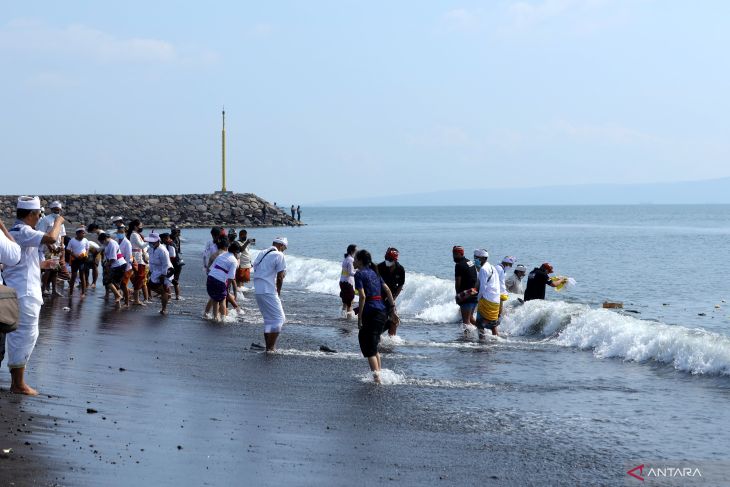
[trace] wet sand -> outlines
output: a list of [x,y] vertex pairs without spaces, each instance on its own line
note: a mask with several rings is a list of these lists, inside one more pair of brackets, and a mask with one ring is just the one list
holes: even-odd
[[[406,484],[447,485],[609,484],[620,482],[620,469],[606,469],[609,452],[588,444],[566,448],[561,438],[509,429],[499,407],[479,409],[479,423],[445,415],[438,404],[472,410],[468,390],[424,390],[429,400],[423,401],[405,388],[381,386],[366,381],[366,360],[352,355],[305,354],[319,349],[322,340],[312,337],[295,312],[281,337],[280,348],[305,352],[268,355],[248,348],[252,342],[262,342],[261,324],[245,323],[217,324],[199,318],[205,301],[200,288],[188,285],[186,301],[172,304],[169,317],[157,316],[158,305],[118,311],[95,290],[82,302],[75,296],[67,313],[68,299],[57,299],[42,310],[40,339],[31,361],[28,381],[42,393],[38,398],[17,397],[6,391],[0,392],[0,446],[15,450],[9,459],[0,459],[0,485],[24,485],[376,485],[393,481]],[[355,323],[336,324],[343,339],[355,341]],[[255,315],[255,301],[249,297],[244,304],[249,314]],[[10,377],[4,369],[0,386],[7,390]],[[285,291],[284,298],[294,300],[296,291]],[[398,360],[386,355],[384,363]]]

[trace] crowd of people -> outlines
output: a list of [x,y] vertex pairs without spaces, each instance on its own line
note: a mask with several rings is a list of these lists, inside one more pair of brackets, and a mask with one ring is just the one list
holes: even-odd
[[[25,382],[25,369],[38,337],[38,320],[44,296],[62,296],[66,284],[71,298],[77,286],[81,300],[97,285],[100,267],[106,297],[113,296],[115,307],[146,306],[155,298],[159,298],[161,314],[166,314],[169,300],[181,298],[179,281],[183,266],[180,229],[173,226],[169,233],[143,233],[144,227],[138,218],[126,224],[121,216],[112,218],[113,229],[105,231],[97,224],[75,226],[72,236],[67,235],[62,203],[53,201],[46,216],[38,197],[23,196],[18,199],[15,224],[8,230],[0,221],[0,261],[4,283],[16,291],[18,308],[17,329],[6,336],[0,333],[0,362],[7,350],[12,392],[33,395],[38,393]],[[202,253],[208,299],[204,314],[215,320],[223,320],[231,309],[239,311],[238,290],[253,280],[256,301],[263,318],[265,346],[253,345],[269,352],[273,352],[286,319],[280,296],[286,273],[285,253],[289,240],[278,236],[252,260],[249,250],[256,240],[248,238],[247,230],[235,231],[216,226],[211,229],[211,236]],[[399,261],[399,250],[393,247],[387,248],[383,261],[376,265],[368,251],[351,244],[344,255],[339,283],[343,318],[357,317],[359,345],[377,382],[381,368],[378,346],[382,334],[396,335],[400,321],[396,304],[405,283],[406,271]],[[520,300],[544,299],[546,286],[561,287],[565,278],[551,278],[552,266],[546,262],[529,272],[511,256],[506,256],[496,265],[490,264],[487,249],[476,249],[473,260],[466,258],[463,246],[453,246],[452,253],[455,269],[455,301],[459,305],[465,334],[475,326],[481,339],[485,339],[488,329],[495,336],[509,293],[525,295]],[[521,283],[527,274],[526,287]]]
[[[357,245],[351,243],[347,248],[342,262],[339,283],[343,318],[358,317],[359,341],[362,354],[367,359],[376,382],[380,380],[381,362],[378,347],[381,336],[387,331],[390,336],[395,336],[400,320],[397,313],[396,301],[405,283],[405,269],[399,262],[399,251],[393,247],[387,248],[383,261],[377,265],[373,263],[371,255],[367,250],[358,250]],[[503,303],[509,299],[509,293],[523,295],[519,302],[545,298],[546,286],[559,287],[565,282],[565,278],[551,278],[552,267],[548,262],[530,271],[524,291],[522,281],[527,273],[527,268],[521,264],[516,265],[516,257],[506,256],[496,266],[488,262],[489,254],[486,249],[475,249],[473,261],[466,257],[463,247],[457,245],[452,248],[452,257],[455,264],[455,301],[459,305],[465,336],[473,326],[478,330],[479,339],[486,339],[487,329],[494,335],[498,335],[498,327],[504,310]],[[358,299],[357,307],[353,309],[353,303],[357,295]],[[514,265],[513,273],[507,275]]]

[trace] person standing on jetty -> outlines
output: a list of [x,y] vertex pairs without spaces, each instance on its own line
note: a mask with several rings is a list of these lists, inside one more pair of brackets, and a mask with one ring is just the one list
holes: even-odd
[[286,272],[286,263],[284,252],[288,247],[288,241],[286,237],[278,237],[273,240],[271,247],[259,253],[253,263],[254,275],[254,284],[256,301],[264,320],[264,333],[266,352],[274,352],[278,337],[285,322],[285,316],[280,297],[282,287]]
[[162,238],[167,236],[167,234],[159,235],[153,232],[144,240],[150,244],[149,259],[150,274],[148,282],[148,286],[149,290],[159,294],[162,306],[160,312],[163,316],[167,314],[167,305],[171,295],[170,288],[171,284],[170,278],[174,271],[166,246],[161,244]]
[[[0,219],[0,268],[1,270],[3,265],[17,265],[21,258],[21,248],[14,240],[8,231],[2,219]],[[0,333],[0,362],[1,364],[5,356],[5,333]],[[0,283],[2,283],[2,279],[0,277]]]
[[452,248],[452,257],[455,264],[455,281],[456,301],[460,308],[464,332],[467,336],[469,332],[468,326],[475,324],[474,311],[476,309],[478,301],[478,282],[477,269],[474,263],[465,257],[465,253],[463,247],[457,245]]
[[[392,293],[394,303],[402,290],[405,282],[405,268],[398,262],[399,256],[399,251],[393,247],[389,247],[386,251],[383,261],[377,267],[379,274]],[[397,332],[397,323],[394,323],[390,318],[392,314],[386,302],[386,316],[388,316],[385,329],[387,330],[390,336],[395,336]]]
[[[147,251],[149,244],[145,242],[143,234],[143,225],[139,219],[135,219],[130,222],[126,235],[132,245],[133,267],[134,274],[132,278],[133,288],[133,305],[144,306],[149,299],[149,291],[147,287],[148,262],[149,258]],[[141,290],[144,301],[140,301],[139,296]]]
[[16,222],[9,232],[13,240],[21,247],[21,257],[17,263],[7,262],[2,274],[6,285],[16,290],[20,312],[17,330],[7,335],[8,366],[11,374],[11,392],[20,394],[35,395],[39,393],[24,381],[24,372],[38,337],[38,323],[40,311],[43,302],[40,277],[41,273],[40,268],[39,249],[40,245],[55,245],[58,241],[64,220],[60,214],[56,217],[50,230],[46,233],[34,230],[40,219],[41,206],[39,197],[21,196],[18,200],[16,211]]
[[478,276],[479,286],[476,325],[479,331],[480,340],[486,337],[486,328],[491,330],[492,335],[498,335],[497,328],[499,324],[499,316],[501,304],[501,290],[498,272],[488,261],[489,253],[484,249],[477,249],[474,253],[475,260],[479,261],[480,267]]
[[354,287],[355,283],[354,277],[356,273],[354,265],[354,256],[357,250],[356,244],[351,244],[347,247],[341,267],[342,268],[339,280],[340,293],[339,295],[342,301],[342,318],[349,318],[354,316],[352,305],[355,295],[355,291]]
[[301,207],[299,204],[296,209],[297,217],[297,221],[300,222],[301,222]]
[[295,219],[295,215],[296,209],[294,205],[292,204],[290,211],[291,211],[291,215],[292,219]]
[[358,271],[355,275],[355,288],[359,295],[358,324],[358,339],[362,354],[368,361],[375,382],[380,382],[381,360],[378,350],[381,335],[385,328],[387,319],[383,294],[392,308],[391,318],[397,327],[398,321],[394,300],[391,291],[378,274],[377,267],[372,261],[371,254],[366,250],[360,250],[355,255],[354,262]]

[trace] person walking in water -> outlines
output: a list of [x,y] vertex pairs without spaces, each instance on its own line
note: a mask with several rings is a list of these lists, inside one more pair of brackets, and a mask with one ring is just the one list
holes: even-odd
[[474,311],[476,309],[478,301],[478,286],[477,269],[474,263],[465,257],[463,247],[457,245],[452,248],[452,257],[455,264],[455,281],[456,301],[459,306],[462,319],[462,324],[465,334],[469,333],[468,327],[475,324]]
[[274,352],[278,337],[285,322],[285,316],[280,297],[282,287],[286,272],[286,263],[284,252],[288,246],[288,240],[284,237],[277,237],[272,241],[272,246],[265,250],[261,251],[254,261],[253,266],[254,274],[253,279],[257,304],[264,320],[264,333],[266,352]]
[[501,304],[501,290],[498,272],[488,261],[489,253],[484,249],[477,249],[474,253],[475,260],[479,261],[480,267],[478,276],[479,288],[477,311],[476,326],[479,330],[479,338],[483,340],[486,336],[486,329],[490,329],[493,335],[498,335],[497,328],[499,324],[499,316]]
[[358,324],[358,340],[362,354],[367,360],[373,374],[373,378],[376,383],[380,383],[381,359],[378,349],[381,334],[385,329],[387,319],[384,299],[393,307],[390,318],[397,327],[398,321],[394,300],[391,291],[378,274],[377,267],[372,261],[371,254],[366,250],[360,250],[355,254],[354,263],[358,271],[355,275],[355,288],[359,295]]
[[522,280],[526,274],[526,268],[524,265],[520,264],[515,267],[513,274],[506,278],[505,283],[508,292],[521,295],[524,291],[523,290]]
[[349,318],[354,316],[352,305],[355,295],[354,287],[355,283],[354,277],[356,273],[354,265],[354,256],[357,250],[356,244],[351,244],[347,247],[342,264],[341,274],[339,279],[340,295],[342,302],[342,318]]
[[534,268],[528,276],[524,297],[524,301],[528,301],[536,299],[545,299],[546,289],[546,285],[554,288],[559,285],[559,283],[551,280],[549,274],[553,273],[553,267],[548,263],[544,263],[538,268]]
[[[386,251],[383,262],[377,265],[378,272],[381,277],[390,290],[393,297],[393,302],[396,301],[403,288],[405,281],[405,268],[398,262],[399,256],[399,250],[393,247],[389,247]],[[397,332],[397,324],[390,320],[391,313],[386,302],[386,314],[388,317],[386,321],[386,329],[390,336],[395,336]]]

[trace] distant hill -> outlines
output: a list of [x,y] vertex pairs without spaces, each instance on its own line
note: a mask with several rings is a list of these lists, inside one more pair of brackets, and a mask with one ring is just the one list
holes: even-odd
[[[666,183],[638,184],[603,184],[571,185],[519,188],[493,188],[452,190],[427,193],[403,194],[378,197],[344,199],[319,202],[315,206],[452,206],[471,205],[478,201],[500,202],[494,205],[589,205],[630,204],[730,204],[730,177],[720,179]],[[490,196],[479,199],[478,195]]]

